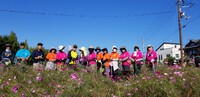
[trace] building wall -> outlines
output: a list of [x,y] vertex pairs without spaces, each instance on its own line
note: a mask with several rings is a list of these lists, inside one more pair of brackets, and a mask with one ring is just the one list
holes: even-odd
[[167,56],[171,56],[176,58],[177,59],[181,58],[180,57],[180,50],[179,52],[180,45],[172,44],[163,44],[163,46],[162,46],[157,50],[157,54],[158,60],[156,61],[160,62],[158,61],[163,62],[164,60],[165,58],[166,60]]

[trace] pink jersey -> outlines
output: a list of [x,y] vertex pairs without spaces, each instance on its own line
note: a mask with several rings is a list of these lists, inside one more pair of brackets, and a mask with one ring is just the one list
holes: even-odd
[[88,56],[89,65],[93,65],[96,64],[96,55],[93,51],[93,53],[90,53]]
[[139,51],[135,52],[131,55],[131,58],[137,61],[141,61],[143,57],[142,53]]
[[130,60],[130,56],[128,52],[125,52],[121,54],[119,59],[123,60],[122,63],[122,65],[129,66],[131,64]]
[[152,61],[150,62],[155,61],[156,61],[157,57],[157,55],[155,51],[149,51],[148,53],[147,51],[146,58],[147,61]]
[[66,62],[67,57],[68,57],[66,53],[64,52],[58,52],[56,56],[56,60],[58,60],[57,64],[60,64],[62,60],[63,62],[65,60]]

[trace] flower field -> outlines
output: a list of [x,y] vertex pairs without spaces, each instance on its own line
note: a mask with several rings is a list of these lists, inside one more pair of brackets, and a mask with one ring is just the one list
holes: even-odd
[[157,70],[155,75],[150,72],[144,65],[142,69],[142,73],[138,76],[133,76],[135,75],[130,76],[130,80],[125,80],[122,75],[120,81],[114,81],[101,75],[97,73],[91,73],[86,70],[82,68],[78,68],[76,71],[68,69],[63,69],[60,71],[46,71],[42,69],[38,69],[37,71],[33,71],[32,67],[28,67],[26,72],[22,73],[19,67],[13,67],[8,71],[3,73],[0,78],[0,96],[5,97],[134,97],[177,97],[200,97],[200,69],[193,67],[180,67],[176,65],[172,67],[158,66]]

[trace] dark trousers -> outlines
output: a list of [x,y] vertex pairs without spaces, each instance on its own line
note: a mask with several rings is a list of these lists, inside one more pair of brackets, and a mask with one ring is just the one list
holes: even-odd
[[101,68],[102,64],[99,62],[97,62],[97,69],[98,73],[100,68]]
[[138,75],[141,71],[141,64],[136,64],[135,62],[134,67],[134,74]]

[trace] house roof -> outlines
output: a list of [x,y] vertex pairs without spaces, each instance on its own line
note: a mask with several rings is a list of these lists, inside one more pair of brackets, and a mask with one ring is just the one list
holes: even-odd
[[165,44],[169,44],[180,45],[179,43],[175,43],[167,42],[163,42],[156,50],[156,51]]
[[189,42],[190,43],[187,43],[184,49],[188,49],[200,47],[200,39],[194,40],[191,39]]

